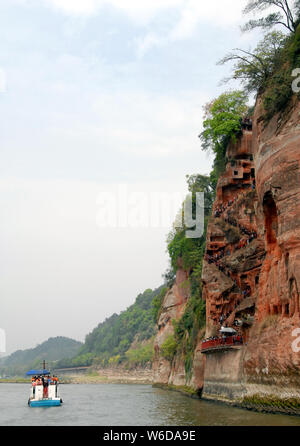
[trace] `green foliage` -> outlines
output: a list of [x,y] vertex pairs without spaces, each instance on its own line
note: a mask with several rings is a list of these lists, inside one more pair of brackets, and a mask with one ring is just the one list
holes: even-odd
[[199,192],[204,192],[205,196],[204,202],[205,210],[204,232],[201,238],[186,238],[186,228],[179,229],[175,229],[169,233],[167,240],[167,247],[170,258],[172,271],[177,271],[178,267],[178,260],[181,259],[183,268],[187,270],[193,270],[194,277],[200,279],[202,267],[202,260],[205,252],[206,232],[208,217],[211,213],[215,190],[214,185],[211,180],[210,177],[201,175],[192,175],[187,177],[187,181],[189,190],[193,195],[193,207],[195,203],[194,193]]
[[172,236],[169,240],[168,246],[168,250],[170,257],[172,266],[176,271],[178,268],[178,259],[182,259],[183,268],[187,270],[195,268],[199,265],[203,256],[203,252],[205,248],[205,233],[201,238],[193,239],[187,239],[184,231],[179,231],[171,234]]
[[265,116],[265,120],[268,121],[277,113],[284,110],[288,104],[291,99],[293,94],[291,86],[292,79],[290,70],[279,70],[270,80],[269,85],[267,90],[263,98],[263,104],[266,111]]
[[205,215],[208,216],[210,215],[214,200],[215,189],[214,184],[211,180],[211,177],[206,176],[198,174],[188,175],[187,174],[186,178],[188,186],[188,190],[193,194],[197,192],[204,192],[204,197]]
[[246,92],[255,92],[263,90],[266,88],[266,84],[273,72],[275,64],[281,63],[281,51],[287,39],[286,35],[277,31],[273,31],[265,36],[263,40],[259,43],[253,52],[247,51],[240,49],[236,49],[225,57],[217,64],[222,65],[229,62],[234,62],[234,67],[232,76],[224,80],[226,82],[232,79],[236,80],[240,80]]
[[82,343],[72,339],[64,337],[57,337],[53,338],[50,338],[46,341],[36,346],[35,348],[23,350],[18,350],[6,358],[2,358],[0,365],[0,374],[13,375],[13,376],[22,375],[28,370],[32,368],[40,368],[43,360],[47,360],[47,367],[51,368],[60,360],[65,357],[76,355],[82,345]]
[[141,344],[138,347],[130,349],[126,352],[126,356],[129,366],[136,366],[140,365],[145,366],[145,365],[153,360],[154,353],[153,342],[153,338],[150,342],[145,345]]
[[272,6],[279,8],[280,12],[271,14],[265,18],[249,21],[245,28],[250,29],[260,26],[264,28],[271,28],[275,23],[280,23],[287,27],[292,32],[287,35],[277,31],[271,32],[266,35],[253,52],[246,51],[241,49],[236,49],[219,62],[220,65],[232,61],[235,63],[231,79],[240,80],[246,92],[256,92],[262,95],[265,112],[264,119],[267,123],[276,113],[281,113],[286,110],[294,94],[292,88],[292,84],[293,80],[292,73],[295,68],[299,68],[300,64],[300,0],[295,1],[291,8],[288,1],[258,0],[249,0],[245,13],[263,11]]
[[286,397],[280,398],[277,396],[272,394],[268,395],[254,394],[255,395],[244,396],[241,402],[241,405],[248,408],[254,408],[259,410],[263,410],[272,412],[277,411],[275,412],[281,411],[285,413],[295,413],[299,414],[300,408],[300,399],[296,397],[292,398]]
[[[165,343],[161,348],[161,354],[167,359],[171,361],[176,353],[182,354],[185,359],[186,376],[189,377],[192,367],[194,350],[199,329],[205,325],[206,314],[205,307],[205,303],[202,299],[201,286],[202,265],[206,246],[206,230],[209,216],[210,216],[215,193],[215,187],[216,181],[212,182],[211,177],[199,175],[187,176],[189,191],[193,193],[200,191],[205,191],[205,231],[201,238],[186,238],[185,230],[173,231],[169,234],[168,241],[168,250],[173,270],[177,270],[179,265],[178,261],[181,260],[182,267],[186,270],[190,272],[188,282],[186,285],[190,287],[190,292],[191,296],[188,302],[184,313],[180,320],[173,321],[174,329],[174,336],[167,339]],[[214,173],[217,177],[216,169]]]
[[230,91],[222,94],[210,103],[205,106],[205,119],[203,124],[204,130],[200,136],[203,150],[211,149],[216,155],[224,150],[224,144],[227,145],[231,140],[235,140],[241,129],[241,119],[246,113],[248,108],[247,103],[248,98],[245,92],[241,91]]
[[85,342],[77,356],[68,360],[60,361],[59,367],[71,367],[75,365],[90,365],[90,363],[97,364],[104,366],[118,358],[118,362],[123,362],[127,360],[126,353],[130,348],[131,344],[135,341],[141,342],[150,339],[155,333],[154,311],[158,311],[158,305],[157,300],[162,299],[163,287],[153,290],[149,289],[137,296],[135,303],[118,315],[114,314],[96,327],[91,333],[86,336]]
[[295,34],[293,34],[285,41],[285,45],[281,49],[280,53],[274,61],[273,73],[268,78],[263,96],[263,103],[265,111],[265,120],[268,121],[277,113],[282,112],[286,109],[294,94],[292,88],[293,79],[292,74],[293,69],[300,67],[300,26],[299,24]]
[[226,156],[226,150],[227,148],[226,139],[223,144],[224,145],[220,145],[214,159],[213,168],[210,174],[210,182],[214,191],[213,198],[214,200],[215,196],[215,192],[217,187],[217,183],[220,176],[225,170],[227,161]]
[[172,362],[177,350],[177,344],[175,339],[174,336],[170,335],[164,342],[161,346],[160,351],[161,355],[167,360],[171,362]]
[[108,361],[108,365],[113,366],[111,365],[116,365],[120,363],[120,357],[121,359],[120,355],[118,355],[110,357]]
[[288,48],[288,57],[290,60],[291,64],[293,68],[298,67],[300,66],[300,25],[298,25],[295,35],[290,39],[290,42]]
[[196,295],[192,290],[191,297],[188,301],[184,314],[178,321],[173,321],[176,344],[177,344],[177,352],[182,354],[185,359],[185,370],[187,379],[189,379],[191,373],[193,361],[194,352],[197,342],[199,331],[205,327],[206,319],[206,306],[199,291],[199,288],[196,288]]
[[291,32],[295,31],[298,23],[298,19],[300,12],[300,0],[293,1],[283,0],[249,0],[244,10],[245,14],[260,12],[273,8],[273,11],[268,15],[255,20],[251,20],[242,28],[244,31],[248,31],[257,28],[269,29],[277,25],[283,26]]
[[167,288],[171,288],[175,282],[176,278],[176,272],[173,267],[169,267],[166,271],[162,276],[164,280],[164,283]]
[[196,338],[198,331],[205,326],[206,316],[206,312],[205,301],[197,296],[192,296],[189,300],[186,307],[185,312],[179,320],[174,322],[175,336],[179,344],[180,344],[188,338],[194,342]]

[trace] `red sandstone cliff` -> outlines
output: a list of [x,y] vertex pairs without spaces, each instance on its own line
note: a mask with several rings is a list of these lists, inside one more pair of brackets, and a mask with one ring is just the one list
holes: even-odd
[[162,305],[161,312],[158,323],[158,333],[155,340],[154,349],[155,353],[153,362],[154,380],[154,384],[181,386],[190,386],[196,391],[203,388],[204,366],[204,357],[201,353],[195,353],[191,376],[186,376],[185,365],[185,359],[178,354],[171,363],[161,355],[160,348],[167,338],[175,332],[172,323],[173,320],[179,320],[184,313],[188,299],[190,298],[190,290],[188,284],[189,273],[183,269],[179,259],[179,268],[176,275],[176,281],[172,288],[167,292]]
[[192,377],[186,378],[183,359],[176,357],[172,364],[160,357],[160,346],[169,335],[173,333],[172,318],[177,320],[182,316],[190,292],[182,286],[188,277],[188,273],[179,268],[175,284],[165,297],[159,322],[159,332],[155,342],[154,382],[165,384],[188,385],[199,391],[203,389],[203,395],[208,398],[240,402],[254,395],[277,395],[279,399],[284,395],[300,401],[300,354],[294,349],[295,329],[300,328],[299,299],[300,277],[300,104],[296,100],[284,115],[277,115],[266,125],[263,119],[262,100],[258,98],[255,110],[252,131],[245,130],[236,143],[231,143],[227,150],[228,165],[225,172],[219,179],[213,213],[208,225],[206,252],[202,273],[203,293],[207,308],[206,337],[218,337],[221,326],[233,327],[242,338],[244,343],[215,351],[203,351],[202,340],[199,340],[194,356]]
[[[245,132],[238,143],[229,147],[227,153],[229,161],[226,171],[219,180],[213,214],[208,227],[206,260],[203,269],[204,297],[207,303],[207,337],[218,335],[221,325],[234,328],[243,338],[243,345],[221,350],[206,352],[206,362],[204,384],[204,394],[209,397],[237,400],[252,394],[282,394],[282,384],[289,396],[299,397],[300,354],[293,350],[294,329],[300,327],[299,310],[300,266],[300,129],[299,121],[300,106],[297,101],[284,117],[276,115],[268,125],[264,124],[261,100],[257,99],[252,132]],[[254,176],[256,187],[248,188]],[[246,239],[247,243],[240,243],[241,239]],[[249,237],[252,232],[255,236]]]
[[257,289],[256,321],[252,331],[244,361],[244,372],[248,379],[257,381],[272,382],[279,379],[288,384],[295,380],[299,386],[300,358],[300,353],[293,351],[292,344],[295,339],[293,335],[294,328],[300,328],[299,307],[300,273],[300,112],[300,106],[298,102],[294,103],[285,117],[276,115],[267,126],[263,126],[261,100],[258,100],[254,118],[253,145],[256,173],[258,201],[257,218],[265,245],[266,255],[261,270],[259,282]]
[[175,284],[173,286],[166,294],[162,304],[161,311],[158,322],[158,333],[155,340],[154,349],[155,354],[153,363],[154,377],[154,382],[165,385],[174,384],[172,377],[173,376],[178,385],[182,385],[185,379],[184,365],[177,362],[176,366],[166,359],[160,354],[160,349],[162,345],[167,339],[170,336],[174,334],[174,329],[172,323],[173,319],[178,320],[183,315],[190,292],[189,288],[186,287],[188,276],[188,272],[184,271],[181,266],[177,271]]

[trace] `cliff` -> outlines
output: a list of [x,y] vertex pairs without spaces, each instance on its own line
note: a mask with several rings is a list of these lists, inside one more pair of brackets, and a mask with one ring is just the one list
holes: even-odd
[[300,129],[299,121],[300,111],[300,104],[295,101],[292,105],[286,116],[275,116],[267,127],[263,126],[262,116],[263,112],[260,98],[255,109],[253,140],[253,149],[256,171],[258,202],[257,217],[261,235],[264,240],[266,255],[261,268],[260,279],[257,288],[256,318],[247,349],[244,365],[244,373],[248,380],[256,382],[276,383],[280,380],[284,386],[299,385],[300,356],[293,347],[295,336],[294,330],[300,327],[299,308],[300,268]]
[[[296,329],[300,329],[299,301],[300,279],[300,105],[296,99],[283,114],[277,114],[266,124],[263,118],[262,99],[258,98],[255,109],[252,129],[244,129],[241,136],[227,147],[227,169],[219,178],[212,216],[208,224],[205,257],[202,270],[203,298],[206,302],[206,334],[199,333],[197,345],[194,354],[191,374],[187,375],[182,358],[177,355],[171,362],[161,358],[160,349],[163,340],[174,331],[170,320],[181,317],[189,297],[188,289],[184,294],[180,289],[181,282],[188,279],[189,272],[181,269],[177,272],[176,283],[166,296],[163,304],[155,346],[155,382],[163,384],[188,386],[206,398],[222,400],[250,407],[262,407],[267,410],[280,410],[299,414],[300,400],[299,374],[300,370],[300,353],[295,349]],[[228,345],[224,345],[220,333],[221,327],[235,330],[235,336],[227,339]]]
[[184,270],[181,262],[179,259],[179,268],[177,271],[175,284],[172,287],[166,294],[162,304],[160,315],[158,322],[158,332],[155,339],[153,367],[154,375],[153,381],[155,385],[172,386],[176,386],[186,390],[188,389],[200,394],[203,387],[204,365],[204,356],[200,353],[195,352],[191,368],[191,374],[186,370],[186,359],[183,352],[177,353],[173,359],[165,358],[162,353],[162,346],[168,339],[174,335],[174,329],[173,320],[177,321],[184,316],[188,300],[190,299],[189,272]]

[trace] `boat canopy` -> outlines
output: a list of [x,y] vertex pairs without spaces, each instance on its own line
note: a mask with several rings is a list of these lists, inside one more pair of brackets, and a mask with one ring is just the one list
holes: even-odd
[[39,375],[50,375],[50,372],[49,371],[45,369],[37,370],[31,369],[33,370],[29,370],[26,374],[28,376],[34,375],[32,376]]
[[226,334],[230,334],[234,335],[237,334],[237,331],[232,328],[228,327],[222,327],[220,331],[222,333]]

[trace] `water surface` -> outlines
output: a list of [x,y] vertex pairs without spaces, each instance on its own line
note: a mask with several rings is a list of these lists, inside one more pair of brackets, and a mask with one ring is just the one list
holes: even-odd
[[29,426],[34,425],[59,426],[162,426],[300,426],[300,417],[293,417],[282,415],[261,414],[201,400],[194,400],[179,393],[159,389],[144,385],[106,384],[74,385],[60,385],[60,393],[64,402],[61,407],[38,408],[30,408],[27,404],[30,386],[26,384],[6,384],[0,384],[0,400],[1,404],[0,419],[0,426],[22,425]]

